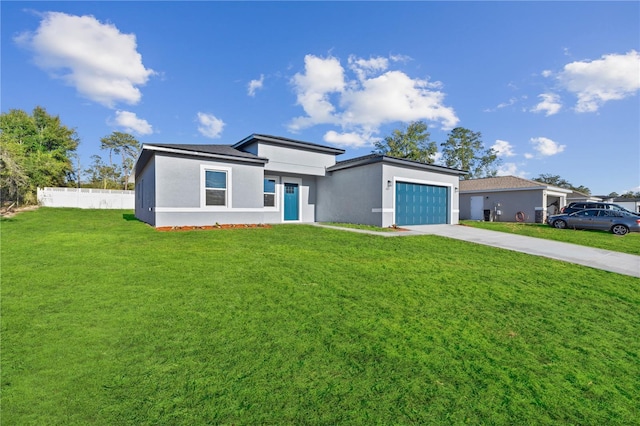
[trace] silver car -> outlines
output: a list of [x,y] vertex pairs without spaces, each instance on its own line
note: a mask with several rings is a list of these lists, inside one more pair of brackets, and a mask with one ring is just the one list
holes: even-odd
[[566,206],[561,209],[561,213],[568,214],[578,211],[586,209],[607,209],[626,212],[631,213],[640,217],[640,213],[636,213],[628,210],[616,204],[611,203],[595,202],[571,202]]
[[589,229],[609,231],[617,235],[625,235],[629,232],[640,232],[640,217],[628,212],[604,209],[586,209],[573,213],[552,215],[547,218],[547,223],[551,226],[560,229],[570,228],[575,229]]

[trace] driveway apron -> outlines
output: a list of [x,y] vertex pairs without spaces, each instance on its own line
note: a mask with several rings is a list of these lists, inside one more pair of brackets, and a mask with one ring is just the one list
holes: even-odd
[[633,255],[601,249],[537,238],[458,225],[422,225],[418,226],[406,226],[407,232],[398,232],[399,235],[436,235],[525,253],[540,256],[546,257],[608,271],[640,278],[640,256]]

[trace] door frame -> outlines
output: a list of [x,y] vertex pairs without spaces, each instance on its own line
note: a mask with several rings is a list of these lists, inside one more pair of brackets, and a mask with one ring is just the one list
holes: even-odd
[[[301,222],[302,214],[301,191],[302,193],[302,179],[286,177],[282,177],[282,212],[281,221],[289,223],[296,222]],[[298,218],[293,220],[285,220],[286,187],[286,183],[287,184],[297,185],[298,190],[297,192]]]

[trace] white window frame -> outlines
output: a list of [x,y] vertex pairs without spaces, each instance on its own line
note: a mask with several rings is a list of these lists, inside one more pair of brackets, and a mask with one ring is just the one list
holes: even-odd
[[[215,211],[228,210],[232,208],[232,169],[229,167],[214,165],[201,165],[200,182],[200,202],[201,208],[210,211]],[[217,172],[222,172],[226,173],[225,206],[210,206],[206,205],[206,171]]]
[[[279,190],[280,184],[279,177],[270,175],[265,175],[263,178],[263,185],[264,185],[264,179],[275,180],[274,197],[274,206],[264,206],[264,200],[263,203],[263,208],[268,211],[279,211]],[[263,187],[263,201],[265,192]]]

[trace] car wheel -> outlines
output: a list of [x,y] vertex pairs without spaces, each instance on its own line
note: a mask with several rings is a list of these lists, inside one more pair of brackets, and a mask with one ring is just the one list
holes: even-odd
[[553,226],[558,229],[565,229],[567,226],[566,222],[562,220],[557,220],[553,222]]
[[629,231],[627,227],[623,225],[621,225],[617,224],[619,225],[615,225],[611,228],[611,232],[616,235],[626,235]]

